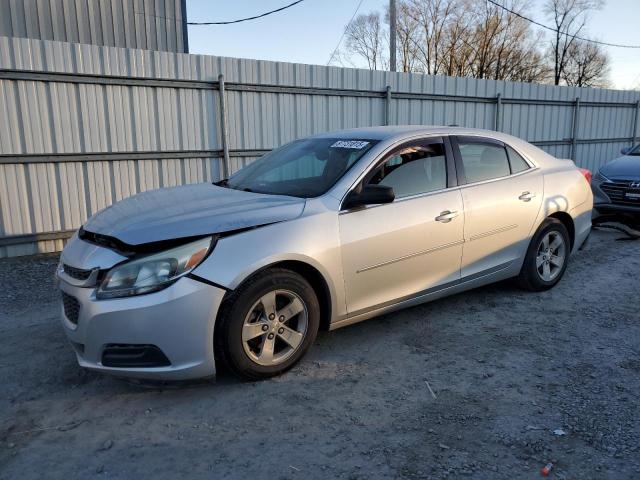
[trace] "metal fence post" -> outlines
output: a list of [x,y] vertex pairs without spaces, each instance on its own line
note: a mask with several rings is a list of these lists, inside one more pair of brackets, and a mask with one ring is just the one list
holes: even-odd
[[572,126],[571,149],[571,153],[570,158],[575,161],[576,159],[577,141],[577,137],[579,125],[579,120],[580,98],[576,96],[574,107]]
[[391,92],[391,86],[387,85],[386,90],[386,103],[385,108],[386,106],[385,117],[385,123],[386,125],[390,125],[391,117],[391,103],[392,99]]
[[501,126],[502,128],[501,122],[502,104],[502,100],[501,93],[496,94],[496,101],[495,122],[495,126],[494,130],[497,131],[501,131]]
[[226,109],[226,103],[225,90],[224,75],[220,74],[218,77],[218,83],[220,107],[221,138],[223,154],[223,178],[228,178],[230,171],[229,146],[227,126]]
[[634,146],[637,142],[638,138],[638,128],[640,113],[640,100],[636,102],[635,113],[634,121],[633,125],[632,140]]

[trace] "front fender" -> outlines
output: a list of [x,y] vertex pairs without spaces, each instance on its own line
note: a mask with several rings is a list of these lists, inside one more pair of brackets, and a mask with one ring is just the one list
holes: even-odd
[[208,258],[192,272],[196,275],[230,290],[235,289],[252,274],[266,267],[285,261],[296,261],[304,263],[316,269],[323,277],[328,287],[331,298],[333,318],[346,314],[346,308],[344,294],[341,255],[337,217],[335,212],[328,211],[288,221],[264,226],[221,238]]

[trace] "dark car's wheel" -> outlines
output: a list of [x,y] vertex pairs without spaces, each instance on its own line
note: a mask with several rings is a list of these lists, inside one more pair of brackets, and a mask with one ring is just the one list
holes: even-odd
[[312,287],[302,276],[289,270],[276,268],[263,271],[251,278],[235,291],[225,300],[214,338],[217,357],[222,361],[228,370],[243,378],[254,380],[275,376],[292,367],[306,352],[316,337],[319,325],[320,313],[318,300]]
[[565,271],[568,263],[570,252],[570,243],[568,231],[562,222],[554,218],[548,218],[542,224],[534,236],[529,246],[522,268],[518,277],[518,283],[524,288],[531,291],[541,291],[549,289],[559,282]]

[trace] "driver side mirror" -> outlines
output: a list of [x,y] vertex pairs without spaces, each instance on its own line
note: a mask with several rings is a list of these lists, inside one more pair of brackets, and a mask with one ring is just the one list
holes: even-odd
[[621,149],[620,153],[623,155],[626,155],[631,151],[632,147],[626,147],[622,149]]
[[349,209],[367,205],[380,204],[384,204],[393,202],[395,198],[395,194],[392,187],[373,184],[375,185],[366,185],[358,189],[352,190],[347,197],[343,205],[343,209]]

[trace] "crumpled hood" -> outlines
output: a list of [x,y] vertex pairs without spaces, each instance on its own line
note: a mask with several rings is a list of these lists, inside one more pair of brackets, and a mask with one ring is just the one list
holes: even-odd
[[301,198],[277,195],[270,195],[241,191],[220,187],[210,184],[195,184],[147,191],[133,196],[116,203],[92,216],[83,227],[85,231],[116,238],[126,244],[134,246],[148,243],[194,236],[219,233],[293,219],[301,215],[306,201]]
[[600,172],[608,178],[623,178],[627,180],[640,180],[640,156],[621,156],[606,164],[600,168]]

